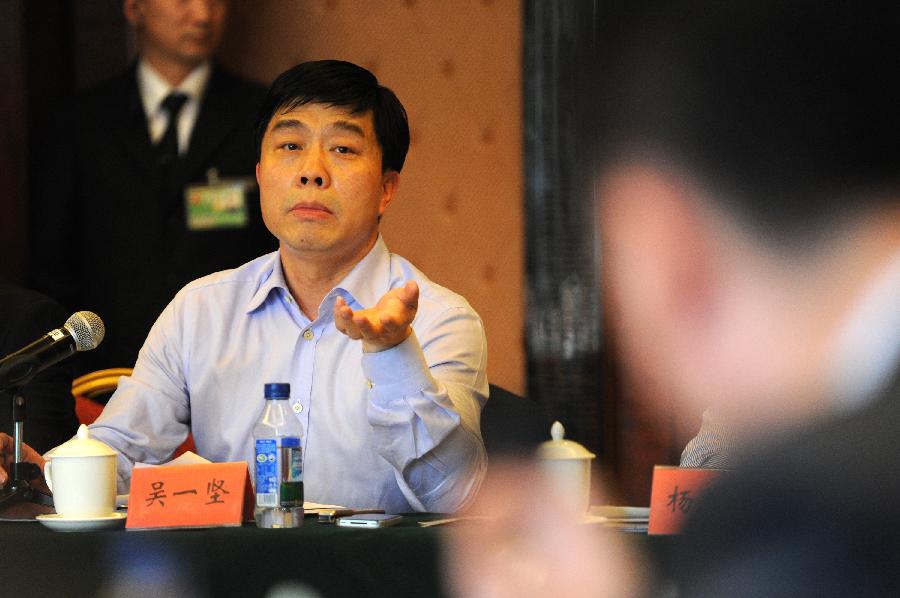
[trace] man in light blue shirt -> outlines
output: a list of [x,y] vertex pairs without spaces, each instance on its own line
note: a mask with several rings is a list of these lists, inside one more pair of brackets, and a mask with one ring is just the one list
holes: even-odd
[[389,252],[379,233],[379,221],[395,193],[410,140],[406,115],[396,96],[365,69],[343,61],[301,63],[276,79],[266,98],[257,128],[258,178],[264,222],[279,241],[279,250],[232,270],[216,273],[188,284],[162,312],[141,350],[132,376],[124,379],[90,433],[118,451],[119,491],[126,492],[134,462],[165,463],[191,431],[199,454],[214,461],[253,461],[252,428],[264,408],[263,385],[268,382],[291,382],[291,408],[304,427],[306,500],[358,508],[379,507],[389,512],[420,511],[451,512],[465,505],[479,486],[487,465],[479,427],[480,411],[487,397],[486,342],[480,318],[462,297],[435,284],[404,259]]

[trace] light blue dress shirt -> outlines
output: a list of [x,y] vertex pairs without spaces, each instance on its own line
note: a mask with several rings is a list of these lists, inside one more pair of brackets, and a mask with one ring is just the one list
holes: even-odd
[[[246,460],[253,473],[254,454],[252,429],[264,409],[263,384],[269,382],[291,383],[290,406],[305,431],[304,478],[306,500],[358,508],[383,508],[388,512],[428,511],[453,512],[463,506],[475,493],[486,470],[486,457],[480,433],[480,413],[487,396],[486,341],[480,317],[462,297],[434,283],[402,257],[391,254],[380,237],[371,251],[321,303],[316,321],[310,321],[297,306],[286,285],[278,252],[263,256],[239,268],[213,274],[190,283],[178,293],[153,326],[137,360],[132,377],[121,378],[118,389],[91,430],[91,435],[118,450],[119,492],[126,492],[134,462],[165,463],[191,431],[199,454],[215,462]],[[373,306],[389,289],[401,286],[414,279],[421,290],[412,336],[398,346],[378,353],[363,353],[361,344],[336,330],[333,320],[333,303],[341,295],[354,310]]]

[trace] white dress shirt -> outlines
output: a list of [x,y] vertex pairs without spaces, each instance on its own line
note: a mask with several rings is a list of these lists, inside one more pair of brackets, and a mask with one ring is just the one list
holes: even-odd
[[188,98],[178,115],[178,141],[179,155],[183,155],[187,152],[191,135],[198,116],[205,89],[211,73],[211,64],[206,62],[196,67],[178,86],[174,87],[167,82],[145,61],[140,60],[137,69],[137,82],[144,111],[148,121],[148,130],[152,144],[156,145],[165,133],[169,123],[169,113],[161,107],[163,100],[171,93],[176,91],[184,94]]

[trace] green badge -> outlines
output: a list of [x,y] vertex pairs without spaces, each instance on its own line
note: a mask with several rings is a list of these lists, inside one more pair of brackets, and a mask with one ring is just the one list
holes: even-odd
[[185,191],[186,222],[189,230],[206,230],[224,228],[238,228],[246,226],[248,219],[245,190],[246,184],[241,180],[222,180],[213,184],[188,186]]

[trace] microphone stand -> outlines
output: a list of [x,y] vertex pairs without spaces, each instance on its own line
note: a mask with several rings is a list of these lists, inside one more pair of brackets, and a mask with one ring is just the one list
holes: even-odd
[[54,505],[52,497],[48,494],[31,486],[28,481],[38,478],[42,473],[36,464],[24,461],[23,452],[25,410],[26,400],[19,387],[10,389],[12,400],[12,420],[14,424],[14,457],[15,461],[11,469],[9,481],[6,487],[0,493],[0,511],[20,503],[30,503],[52,507]]

